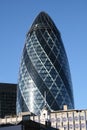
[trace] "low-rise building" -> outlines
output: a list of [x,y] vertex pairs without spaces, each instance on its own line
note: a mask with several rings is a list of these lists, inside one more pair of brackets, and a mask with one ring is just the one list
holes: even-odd
[[64,110],[58,111],[54,111],[48,112],[46,109],[42,110],[41,115],[37,116],[30,116],[30,119],[34,121],[38,122],[42,124],[46,124],[47,123],[51,125],[51,127],[53,127],[62,130],[60,129],[69,130],[86,130],[87,128],[87,110],[73,110],[75,109],[71,110],[72,109],[68,110],[67,111],[67,107],[65,105]]

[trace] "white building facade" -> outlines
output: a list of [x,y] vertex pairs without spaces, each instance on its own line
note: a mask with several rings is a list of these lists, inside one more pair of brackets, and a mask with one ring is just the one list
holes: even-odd
[[69,110],[65,109],[67,110],[55,111],[49,113],[46,109],[44,111],[43,109],[40,116],[30,116],[30,119],[40,123],[43,124],[45,124],[47,121],[50,122],[51,126],[52,127],[62,130],[62,129],[65,130],[87,130],[87,110]]

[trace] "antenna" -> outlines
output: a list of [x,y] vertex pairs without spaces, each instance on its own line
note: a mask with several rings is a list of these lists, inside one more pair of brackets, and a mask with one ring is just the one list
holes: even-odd
[[45,105],[46,107],[46,90],[44,93]]

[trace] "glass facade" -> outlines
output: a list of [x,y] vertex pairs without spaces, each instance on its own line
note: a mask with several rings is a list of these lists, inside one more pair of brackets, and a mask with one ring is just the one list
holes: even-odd
[[[26,40],[22,55],[20,68],[19,71],[19,76],[18,85],[17,90],[18,88],[17,99],[17,113],[25,111],[29,111],[35,114],[39,114],[46,102],[47,107],[51,110],[56,110],[63,109],[63,105],[66,104],[70,109],[74,108],[74,104],[73,93],[71,78],[70,73],[69,66],[65,50],[62,41],[59,30],[56,27],[54,23],[47,13],[41,12],[37,17],[33,23],[29,31],[26,36]],[[46,98],[44,97],[44,93],[46,93]]]
[[5,116],[14,115],[16,114],[16,94],[17,84],[10,84],[4,83],[0,83],[0,118],[4,118]]

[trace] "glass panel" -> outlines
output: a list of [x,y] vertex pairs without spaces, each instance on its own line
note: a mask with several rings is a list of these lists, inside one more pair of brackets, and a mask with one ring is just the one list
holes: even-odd
[[55,79],[57,75],[57,73],[53,67],[50,71],[50,73],[53,79]]
[[48,71],[50,70],[52,66],[49,60],[48,59],[45,63],[45,66]]

